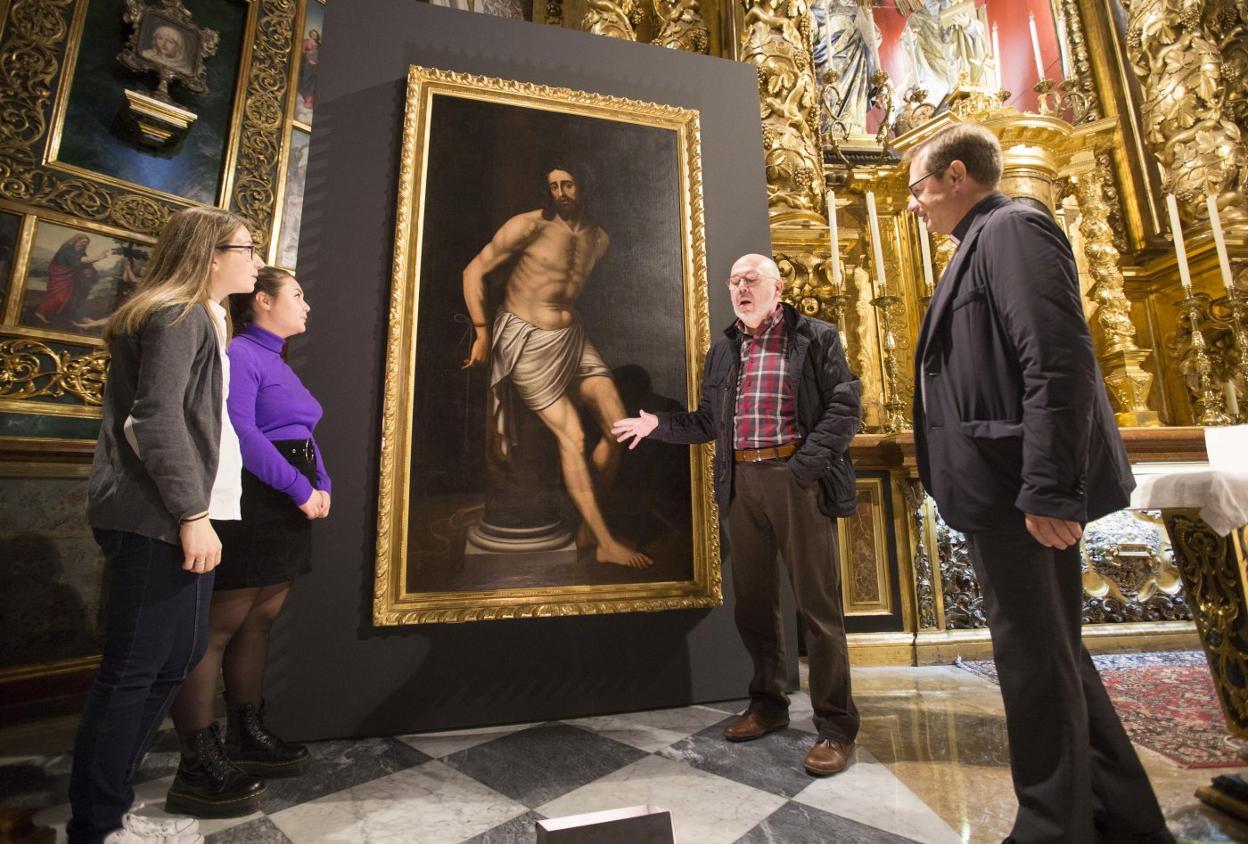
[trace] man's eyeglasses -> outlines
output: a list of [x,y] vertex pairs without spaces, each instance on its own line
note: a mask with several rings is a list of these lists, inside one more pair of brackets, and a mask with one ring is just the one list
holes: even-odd
[[726,281],[729,288],[747,287],[752,289],[768,279],[754,272],[731,277]]
[[226,244],[215,247],[219,250],[246,250],[249,259],[254,258],[255,254],[255,248],[254,244]]
[[942,171],[931,171],[908,185],[909,192],[918,200],[918,186],[927,179],[941,172]]

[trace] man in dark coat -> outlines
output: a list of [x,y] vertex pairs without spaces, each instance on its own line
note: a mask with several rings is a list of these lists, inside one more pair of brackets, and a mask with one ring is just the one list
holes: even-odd
[[1085,523],[1127,506],[1134,479],[1099,373],[1081,301],[1075,261],[1067,238],[1047,212],[1013,200],[996,190],[1002,170],[1000,145],[990,131],[976,125],[956,124],[909,153],[910,209],[934,232],[951,235],[960,241],[925,315],[916,349],[915,445],[920,476],[948,525],[967,534],[971,560],[983,595],[1004,702],[1018,812],[1010,840],[1017,843],[1173,842],[1145,773],[1081,640],[1081,536]]
[[632,438],[630,448],[647,435],[673,444],[716,441],[715,482],[719,511],[727,515],[737,627],[754,664],[749,709],[725,729],[726,739],[744,742],[788,726],[787,675],[778,590],[777,551],[784,560],[804,627],[810,667],[810,692],[819,739],[802,762],[808,773],[819,777],[837,773],[845,768],[860,723],[851,693],[849,663],[840,595],[835,516],[852,513],[857,498],[847,450],[861,420],[859,383],[848,367],[835,326],[803,316],[782,301],[783,281],[774,261],[762,255],[746,255],[734,263],[728,285],[737,319],[707,353],[700,405],[694,412],[649,414],[616,422],[613,429],[620,441]]

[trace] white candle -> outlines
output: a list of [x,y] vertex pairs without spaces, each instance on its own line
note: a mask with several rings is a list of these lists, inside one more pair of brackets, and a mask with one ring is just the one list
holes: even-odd
[[879,51],[879,46],[880,32],[874,21],[873,11],[871,13],[871,31],[869,41],[870,56],[872,60],[872,65],[871,72],[873,73],[881,70]]
[[926,294],[930,296],[934,291],[934,285],[933,270],[930,245],[929,240],[929,234],[926,226],[920,220],[919,225],[921,236],[920,240],[924,279],[924,286]]
[[1190,294],[1192,283],[1186,256],[1185,247],[1176,199],[1173,194],[1166,194],[1166,200],[1181,283],[1185,291]]
[[1237,419],[1239,413],[1236,390],[1232,381],[1229,380],[1224,383],[1224,395],[1226,411],[1233,421]]
[[1206,200],[1209,218],[1215,244],[1224,286],[1229,293],[1233,290],[1233,283],[1231,269],[1226,244],[1218,210],[1216,198],[1212,195],[1207,195]]
[[835,191],[829,191],[827,195],[828,219],[830,232],[829,239],[832,267],[832,284],[839,291],[842,284],[839,257],[839,233],[836,206]]
[[1002,75],[1001,60],[998,25],[994,22],[992,26],[992,44],[994,63],[994,77],[997,90],[1004,90]]
[[873,191],[867,191],[865,195],[872,241],[878,287],[880,292],[884,292],[888,289],[884,271],[884,262],[875,199]]
[[1064,16],[1059,16],[1056,20],[1058,44],[1060,63],[1064,78],[1069,75],[1068,54],[1069,46],[1066,35],[1064,20]]
[[1033,14],[1029,12],[1029,26],[1034,58],[1037,71],[1037,80],[1046,78],[1035,18]]

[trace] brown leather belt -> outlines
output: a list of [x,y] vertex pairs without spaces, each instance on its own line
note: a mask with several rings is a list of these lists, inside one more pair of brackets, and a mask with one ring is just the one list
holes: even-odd
[[734,449],[735,462],[757,463],[771,460],[787,458],[795,453],[802,443],[798,440],[774,446],[754,449]]

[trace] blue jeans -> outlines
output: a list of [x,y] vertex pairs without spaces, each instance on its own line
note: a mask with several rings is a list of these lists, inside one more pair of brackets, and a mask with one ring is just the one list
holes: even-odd
[[106,636],[100,669],[88,696],[76,738],[69,791],[72,815],[67,831],[71,843],[93,844],[121,825],[122,817],[134,802],[133,777],[155,733],[166,714],[182,681],[202,657],[207,644],[208,614],[213,588],[213,574],[196,575],[182,569],[183,551],[179,546],[129,532],[96,529],[94,533],[110,567]]

